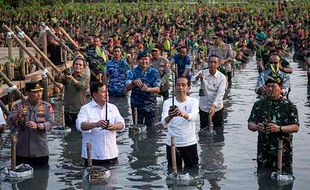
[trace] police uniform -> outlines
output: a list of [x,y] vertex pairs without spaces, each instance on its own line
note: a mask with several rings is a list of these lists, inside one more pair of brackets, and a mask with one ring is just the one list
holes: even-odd
[[[43,165],[48,164],[48,156],[49,154],[47,140],[47,133],[53,126],[54,118],[54,114],[53,107],[47,102],[39,100],[37,104],[33,105],[32,106],[28,100],[15,104],[10,114],[8,119],[10,124],[17,128],[17,150],[16,154],[17,156],[16,160],[17,164],[23,163],[27,163],[33,166],[36,165]],[[43,90],[39,84],[40,83],[33,82],[29,83],[26,83],[26,90],[29,90],[33,92]],[[26,126],[26,121],[34,121],[37,125],[37,129],[30,128]],[[21,109],[23,114],[19,115],[19,114]]]
[[[281,98],[278,100],[272,100],[267,97],[257,101],[254,105],[251,112],[248,122],[261,123],[268,123],[273,122],[280,126],[284,126],[294,124],[299,124],[298,119],[297,107],[288,100]],[[276,168],[277,164],[278,138],[283,138],[283,169],[288,173],[290,173],[292,168],[292,137],[293,137],[291,133],[277,132],[279,133],[270,133],[258,131],[258,135],[257,152],[257,157],[258,167],[272,168]]]

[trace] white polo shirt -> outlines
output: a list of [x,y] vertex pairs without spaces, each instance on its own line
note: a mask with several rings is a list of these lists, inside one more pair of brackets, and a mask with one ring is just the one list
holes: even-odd
[[[106,112],[106,105],[102,108],[93,100],[87,104],[82,106],[77,118],[76,123],[76,129],[82,132],[82,152],[81,156],[84,158],[87,158],[87,143],[92,143],[92,159],[99,160],[103,160],[110,159],[118,157],[119,152],[116,141],[116,131],[103,130],[100,128],[96,128],[86,131],[81,129],[81,124],[84,122],[93,123],[103,119],[105,120]],[[122,122],[125,127],[125,123],[123,118],[120,114],[118,109],[115,105],[108,103],[108,119],[111,124]]]

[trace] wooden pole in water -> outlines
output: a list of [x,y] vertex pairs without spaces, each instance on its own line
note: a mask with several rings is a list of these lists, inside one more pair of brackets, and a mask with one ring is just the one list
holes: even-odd
[[282,163],[283,147],[283,140],[279,138],[278,139],[278,160],[277,169],[277,173],[278,175],[282,174]]
[[[40,62],[27,48],[16,36],[8,26],[4,25],[3,24],[2,28],[8,32],[12,32],[12,36],[14,40],[18,43],[31,58],[38,67],[43,71],[47,70],[46,69]],[[47,77],[60,89],[62,89],[62,86],[56,82],[53,76],[48,72],[46,72]]]
[[175,176],[177,174],[177,170],[176,157],[176,138],[177,137],[173,136],[171,138],[171,151],[172,167],[172,172]]
[[16,149],[17,139],[15,134],[11,136],[11,170],[14,171],[16,170]]
[[209,130],[208,128],[209,133],[212,133],[213,131],[212,118],[212,117],[209,113],[208,118],[208,126]]
[[136,106],[134,109],[134,126],[136,127],[138,124],[138,110]]
[[91,155],[92,147],[91,143],[87,143],[87,155],[88,163],[88,167],[92,167],[92,159]]

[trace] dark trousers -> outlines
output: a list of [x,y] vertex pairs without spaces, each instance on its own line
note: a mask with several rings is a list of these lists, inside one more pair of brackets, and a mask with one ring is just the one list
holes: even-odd
[[[118,164],[118,159],[117,157],[115,158],[103,160],[98,160],[92,159],[92,165],[95,166],[102,166],[108,168],[110,167]],[[87,167],[88,167],[88,160],[84,158],[84,166]]]
[[[151,128],[149,129],[153,128],[155,121],[155,111],[146,112],[145,110],[137,108],[138,124],[142,124],[146,125],[148,129]],[[135,118],[135,110],[133,106],[132,107],[132,115],[134,123],[136,123]]]
[[75,127],[76,124],[77,114],[75,114],[65,113],[65,125],[71,127]]
[[[216,130],[216,128],[222,128],[224,123],[224,108],[222,108],[222,109],[216,112],[215,113],[212,118],[213,126],[214,126],[214,130]],[[200,127],[201,129],[206,128],[208,128],[208,123],[209,113],[207,112],[205,112],[200,109],[199,108],[200,120]]]
[[167,91],[162,91],[164,92],[160,92],[159,95],[161,95],[163,97],[163,101],[167,100],[169,97],[169,92]]
[[48,166],[49,156],[37,157],[25,157],[16,155],[16,165],[18,165],[22,163],[27,164],[28,164],[33,167],[35,167]]
[[[193,168],[198,168],[198,159],[199,161],[197,150],[197,144],[193,144],[195,145],[192,145],[184,147],[176,147],[176,155],[177,169],[178,171],[182,171],[182,159],[184,162],[184,168],[185,170]],[[166,145],[166,146],[167,157],[168,163],[168,170],[171,171],[172,169],[171,147],[172,146]]]

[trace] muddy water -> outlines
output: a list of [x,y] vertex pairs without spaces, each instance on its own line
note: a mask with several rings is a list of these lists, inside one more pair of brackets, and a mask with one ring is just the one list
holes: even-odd
[[[81,189],[166,189],[170,188],[175,189],[260,189],[308,189],[310,184],[308,175],[310,168],[308,152],[310,152],[309,117],[310,117],[309,104],[306,97],[307,81],[306,72],[295,63],[291,63],[294,72],[291,76],[292,90],[289,98],[297,105],[301,127],[299,133],[294,135],[294,152],[293,171],[296,178],[293,184],[283,187],[279,186],[268,178],[258,178],[256,174],[256,150],[257,134],[247,130],[247,121],[252,105],[257,100],[253,91],[256,83],[257,73],[255,63],[250,61],[244,69],[235,71],[233,81],[225,100],[225,121],[224,134],[216,136],[212,143],[207,139],[199,140],[198,147],[200,162],[200,168],[195,180],[182,184],[172,184],[166,180],[166,169],[165,134],[164,130],[158,134],[145,133],[140,135],[129,135],[127,130],[118,135],[118,145],[120,150],[119,165],[111,169],[112,176],[108,184],[104,185],[90,186],[82,182],[82,162],[80,158],[81,142],[80,132],[74,131],[65,136],[48,135],[50,154],[50,169],[35,170],[34,178],[16,184],[2,181],[0,185],[1,189]],[[111,101],[117,105],[126,121],[127,125],[131,125],[131,117],[126,99],[112,99]],[[0,164],[5,166],[10,156],[8,141],[1,150],[0,157]],[[198,85],[191,88],[191,96],[198,97]],[[162,102],[159,97],[159,109]],[[7,133],[2,136],[5,141]]]

